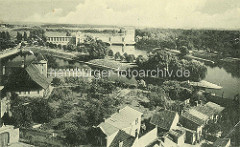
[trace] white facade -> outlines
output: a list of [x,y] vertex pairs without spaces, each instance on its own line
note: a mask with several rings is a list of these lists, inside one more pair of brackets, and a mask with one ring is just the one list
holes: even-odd
[[55,44],[67,45],[73,38],[72,36],[52,36],[47,38],[47,42]]

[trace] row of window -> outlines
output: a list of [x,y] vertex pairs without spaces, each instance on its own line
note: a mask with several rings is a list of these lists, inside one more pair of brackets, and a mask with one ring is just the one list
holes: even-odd
[[[24,94],[30,94],[30,91],[25,91],[23,92],[19,91],[19,94],[23,93]],[[40,92],[38,89],[37,93],[39,94]]]
[[49,36],[48,41],[70,41],[72,39],[69,37],[50,37]]

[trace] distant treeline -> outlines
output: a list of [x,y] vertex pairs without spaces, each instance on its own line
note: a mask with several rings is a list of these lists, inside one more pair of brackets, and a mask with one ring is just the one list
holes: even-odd
[[46,31],[59,32],[77,32],[77,31],[85,33],[101,33],[112,34],[119,33],[119,32],[118,30],[110,29],[101,30],[93,29],[84,29],[86,30],[78,29],[63,28],[60,29],[48,28],[47,27]]
[[137,43],[136,46],[140,49],[148,50],[150,51],[154,48],[161,48],[178,49],[182,47],[183,46],[185,46],[190,50],[194,49],[199,50],[205,50],[209,52],[216,52],[221,55],[224,56],[240,57],[240,43],[239,39],[240,35],[240,31],[224,30],[193,30],[171,29],[137,29],[136,32],[137,39]]
[[100,28],[113,27],[117,28],[116,26],[108,25],[97,25],[83,24],[43,24],[45,25],[41,25],[41,27],[51,28],[52,26],[52,28],[56,27],[61,28],[65,27],[80,28]]

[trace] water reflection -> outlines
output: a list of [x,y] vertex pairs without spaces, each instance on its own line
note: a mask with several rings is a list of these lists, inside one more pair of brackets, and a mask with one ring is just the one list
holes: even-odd
[[121,46],[114,45],[110,46],[110,49],[113,50],[114,54],[118,52],[122,55],[125,53],[130,54],[132,54],[136,57],[140,55],[142,55],[146,57],[147,56],[147,52],[143,50],[136,49],[135,46]]

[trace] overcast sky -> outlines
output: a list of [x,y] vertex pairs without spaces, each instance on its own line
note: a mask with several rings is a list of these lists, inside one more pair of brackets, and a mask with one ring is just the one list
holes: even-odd
[[240,28],[240,0],[0,0],[0,22],[12,22],[16,21],[35,22],[63,23],[80,24],[95,24],[118,25],[143,26],[152,27],[175,28],[218,28],[233,29]]

